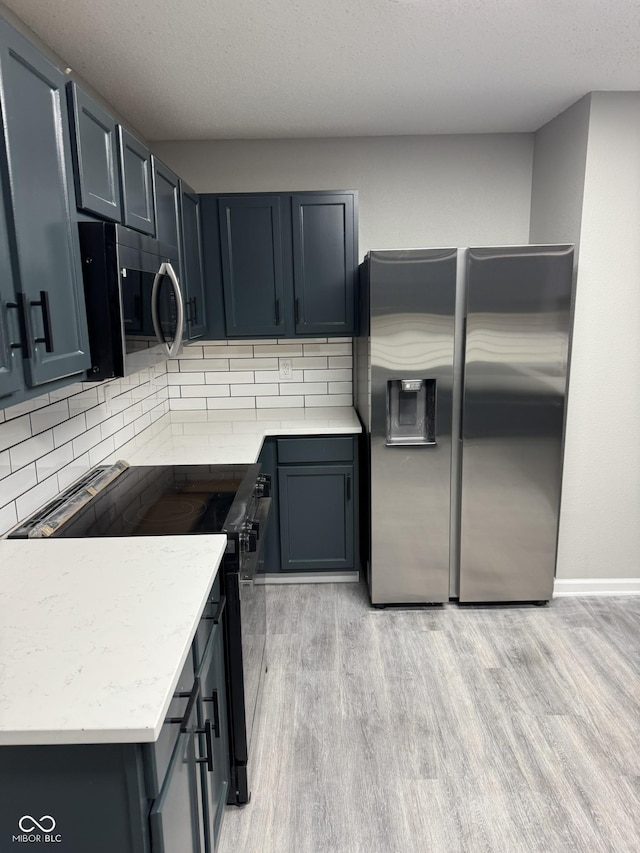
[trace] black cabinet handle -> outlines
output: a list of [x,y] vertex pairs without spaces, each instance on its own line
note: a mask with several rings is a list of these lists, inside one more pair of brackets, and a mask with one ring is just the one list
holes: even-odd
[[346,497],[347,501],[351,501],[351,475],[347,475],[346,480]]
[[280,304],[280,299],[276,299],[275,302],[275,326],[279,326],[281,321]]
[[197,300],[196,296],[192,297],[193,307],[193,316],[192,321],[195,325],[198,321],[197,302]]
[[13,342],[9,345],[11,349],[21,348],[23,358],[27,359],[32,357],[33,353],[32,348],[31,328],[30,327],[29,316],[25,306],[26,301],[23,293],[19,292],[16,295],[16,302],[7,302],[6,304],[8,309],[14,309],[18,311],[18,319],[20,338],[20,342]]
[[196,758],[196,763],[201,764],[206,764],[208,772],[213,772],[214,768],[213,763],[213,747],[211,733],[212,729],[210,721],[206,720],[203,728],[195,729],[196,733],[205,735],[206,747],[206,756],[201,758]]
[[191,716],[200,691],[200,679],[196,677],[191,691],[187,692],[178,692],[173,695],[177,698],[188,698],[187,705],[183,716],[179,718],[169,718],[165,721],[172,724],[180,724],[180,730],[183,734],[188,731],[189,721]]
[[219,624],[221,620],[223,612],[225,608],[226,604],[226,596],[222,595],[220,599],[216,612],[213,616],[206,616],[205,619],[212,620],[215,625]]
[[213,731],[216,738],[220,738],[220,728],[219,703],[218,690],[212,690],[212,696],[204,699],[205,702],[213,702],[213,714],[214,720],[213,727]]
[[54,346],[53,341],[48,291],[40,290],[40,299],[36,301],[31,301],[29,305],[40,307],[42,311],[43,327],[44,337],[34,338],[34,343],[44,343],[46,352],[53,352]]
[[300,299],[296,297],[295,302],[295,320],[296,324],[300,323],[301,314],[300,309]]

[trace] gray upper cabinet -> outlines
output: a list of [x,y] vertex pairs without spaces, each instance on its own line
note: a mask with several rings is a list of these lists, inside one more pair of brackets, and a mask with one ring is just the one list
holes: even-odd
[[[225,196],[203,195],[204,254],[209,312],[209,332],[234,337],[351,336],[354,332],[357,269],[357,193],[354,189],[329,192],[319,191],[297,194],[287,193]],[[224,314],[224,329],[216,317]]]
[[77,207],[84,211],[119,223],[122,218],[122,209],[119,170],[116,120],[74,83],[70,81],[67,85],[69,105],[72,122],[72,145],[74,157],[74,172]]
[[187,337],[191,340],[206,335],[205,301],[200,206],[200,197],[181,180],[180,185],[182,235],[182,269],[186,306]]
[[178,261],[180,254],[180,203],[179,180],[176,174],[156,158],[152,156],[153,178],[156,224],[156,237],[160,245],[160,253]]
[[155,236],[155,216],[154,212],[151,155],[148,149],[123,127],[118,125],[124,224],[129,227],[150,235]]
[[2,399],[21,389],[23,381],[21,361],[21,337],[13,277],[9,246],[9,238],[3,197],[0,201],[0,405],[8,403]]
[[354,308],[357,261],[355,242],[355,201],[353,193],[329,194],[292,195],[293,268],[296,334],[327,334],[352,335],[354,326]]
[[241,197],[223,197],[218,199],[222,273],[227,336],[278,336],[285,332],[282,245],[281,202],[277,196],[245,196]]
[[22,321],[25,378],[28,385],[35,386],[81,372],[90,365],[87,326],[75,212],[68,116],[64,74],[56,68],[29,42],[4,21],[0,19],[0,98],[2,106],[3,142],[1,155],[5,182],[8,190],[7,207],[10,234],[17,261],[16,291],[23,306]]

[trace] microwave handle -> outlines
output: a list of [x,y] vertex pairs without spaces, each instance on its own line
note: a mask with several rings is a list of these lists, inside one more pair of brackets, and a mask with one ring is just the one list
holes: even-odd
[[[155,276],[151,297],[152,319],[154,328],[158,341],[163,344],[167,357],[174,357],[179,353],[182,345],[184,320],[184,309],[181,289],[175,272],[170,262],[163,262]],[[157,304],[160,281],[163,274],[168,276],[174,289],[177,306],[177,327],[173,342],[170,347],[163,339],[160,327]]]

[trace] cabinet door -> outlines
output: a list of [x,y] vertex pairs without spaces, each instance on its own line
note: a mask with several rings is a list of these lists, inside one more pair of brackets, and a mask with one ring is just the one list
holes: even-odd
[[205,793],[206,851],[212,853],[215,849],[223,818],[230,778],[224,659],[224,637],[222,623],[214,624],[208,643],[202,665],[199,671],[201,683],[202,707],[201,717],[204,730],[200,735],[200,754],[211,758],[207,763],[201,763],[203,789]]
[[201,779],[196,760],[195,735],[192,731],[180,733],[161,792],[154,802],[149,815],[152,847],[153,853],[204,853],[204,835],[203,828]]
[[280,541],[278,495],[277,460],[276,441],[272,438],[266,438],[259,459],[261,467],[261,473],[271,475],[271,509],[266,534],[262,543],[261,552],[258,568],[258,573],[274,573],[280,571]]
[[204,276],[201,229],[200,208],[200,198],[184,182],[180,182],[181,192],[183,277],[185,288],[187,327],[187,335],[190,340],[206,335],[206,325],[204,287]]
[[282,571],[354,570],[354,482],[353,465],[312,465],[290,466],[279,467],[278,475]]
[[0,196],[0,405],[9,405],[11,401],[5,398],[22,388],[21,348],[12,346],[21,342],[14,288],[13,273],[10,259],[6,213],[4,203],[4,199]]
[[153,236],[155,232],[155,217],[154,213],[151,162],[151,156],[149,150],[119,124],[118,128],[119,138],[121,177],[123,200],[123,216],[125,225],[142,232]]
[[276,197],[256,197],[222,198],[218,199],[223,284],[225,307],[226,329],[228,336],[278,336],[285,332],[283,294],[282,233],[280,199]]
[[74,83],[67,84],[72,122],[72,146],[74,157],[74,171],[77,208],[110,220],[120,222],[122,218],[121,196],[118,163],[118,149],[115,119]]
[[292,195],[293,261],[295,311],[295,329],[297,334],[351,335],[354,328],[354,305],[357,268],[357,253],[355,231],[355,202],[353,194],[327,194]]
[[27,384],[35,386],[81,372],[90,365],[90,358],[77,226],[71,215],[74,209],[68,114],[65,92],[66,76],[51,64],[25,39],[4,21],[0,21],[0,95],[4,135],[4,144],[19,273],[18,286],[24,297],[28,353],[25,368]]
[[161,255],[178,260],[180,255],[179,240],[180,205],[179,179],[171,170],[160,161],[152,156],[153,172],[153,179],[156,221],[156,237],[159,242]]

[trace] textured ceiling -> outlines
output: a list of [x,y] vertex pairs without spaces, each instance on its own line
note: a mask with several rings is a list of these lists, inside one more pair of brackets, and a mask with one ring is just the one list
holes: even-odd
[[150,140],[387,135],[534,130],[590,90],[640,90],[640,0],[234,0],[4,0],[11,9]]

